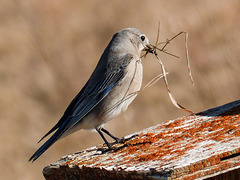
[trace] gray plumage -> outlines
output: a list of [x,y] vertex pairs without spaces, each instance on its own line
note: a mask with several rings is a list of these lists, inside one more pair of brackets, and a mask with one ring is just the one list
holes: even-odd
[[110,134],[104,129],[102,127],[105,123],[127,109],[128,105],[133,101],[141,87],[143,74],[142,65],[140,55],[141,52],[149,42],[148,38],[140,30],[133,28],[126,28],[116,33],[103,53],[96,67],[89,80],[78,94],[72,101],[59,121],[40,141],[56,130],[56,131],[33,155],[28,161],[34,161],[50,147],[54,143],[58,140],[80,129],[96,129],[110,148],[110,146],[102,134],[101,130],[115,139],[115,137]]

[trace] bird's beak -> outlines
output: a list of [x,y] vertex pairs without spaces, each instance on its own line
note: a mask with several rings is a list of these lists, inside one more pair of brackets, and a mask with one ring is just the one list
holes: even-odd
[[145,53],[152,53],[153,55],[154,47],[150,44],[146,44],[144,49],[142,50],[145,51],[147,52]]

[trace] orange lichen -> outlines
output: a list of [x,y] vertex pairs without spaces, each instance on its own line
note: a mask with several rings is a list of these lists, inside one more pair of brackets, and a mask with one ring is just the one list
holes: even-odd
[[[134,160],[137,161],[148,161],[160,159],[166,155],[173,153],[173,151],[176,156],[180,156],[186,153],[186,151],[194,147],[194,145],[185,144],[184,148],[180,149],[175,149],[178,147],[173,147],[176,143],[191,139],[192,142],[196,143],[199,141],[210,139],[218,141],[223,141],[226,136],[230,136],[229,131],[233,133],[230,135],[235,135],[240,136],[240,131],[236,131],[236,126],[229,123],[232,121],[232,116],[225,116],[221,117],[217,117],[209,121],[204,122],[200,123],[194,123],[191,127],[187,129],[183,128],[179,128],[175,129],[175,128],[184,124],[184,119],[178,119],[175,121],[161,127],[160,125],[157,129],[168,129],[168,131],[162,131],[158,134],[150,133],[140,134],[140,137],[135,139],[128,142],[130,145],[120,151],[129,154],[136,153],[136,151],[141,150],[142,154],[144,152],[146,153],[135,157]],[[219,162],[213,159],[209,159],[212,165],[217,164],[215,163]],[[151,144],[159,142],[159,145],[151,147]],[[239,118],[239,114],[234,116],[234,121]],[[210,132],[209,134],[203,134],[203,131]],[[213,143],[205,145],[207,147],[213,145]],[[160,142],[162,138],[165,142]],[[206,166],[206,161],[204,166]]]

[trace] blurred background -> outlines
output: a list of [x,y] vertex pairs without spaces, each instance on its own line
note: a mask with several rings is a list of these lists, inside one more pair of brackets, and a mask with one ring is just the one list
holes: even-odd
[[[174,1],[154,0],[143,1],[135,0],[96,1],[78,0],[45,0],[39,1],[27,0],[23,1],[1,0],[0,5],[0,132],[0,169],[1,179],[43,179],[42,170],[48,164],[56,161],[62,156],[99,144],[103,142],[97,133],[82,130],[56,143],[33,164],[28,162],[29,157],[41,146],[37,142],[59,119],[70,102],[84,85],[94,69],[102,53],[114,33],[126,27],[134,27],[139,29],[147,35],[153,44],[156,40],[158,20],[161,24],[160,41],[165,41],[181,31],[189,32],[189,52],[195,87],[191,85],[186,66],[184,35],[177,38],[167,47],[168,51],[181,57],[179,59],[160,53],[159,54],[169,73],[168,78],[171,91],[178,102],[192,111],[197,112],[239,99],[240,80],[239,76],[240,54],[240,0],[203,0],[199,1],[183,0]],[[171,103],[162,79],[153,86],[142,91],[131,105],[126,112],[113,120],[105,126],[112,133],[121,137],[168,120],[183,116],[188,114],[174,107]],[[160,66],[152,54],[143,59],[144,71],[143,86],[161,72]]]

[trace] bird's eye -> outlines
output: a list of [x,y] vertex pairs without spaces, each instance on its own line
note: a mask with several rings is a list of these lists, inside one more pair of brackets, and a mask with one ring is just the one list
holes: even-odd
[[145,40],[145,36],[141,35],[143,36],[140,37],[143,42]]

